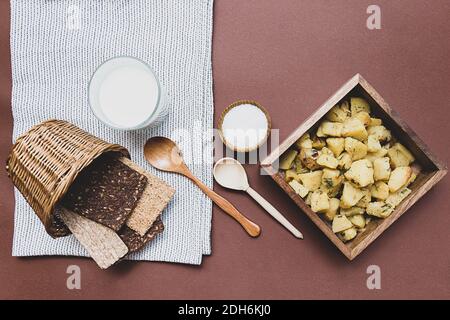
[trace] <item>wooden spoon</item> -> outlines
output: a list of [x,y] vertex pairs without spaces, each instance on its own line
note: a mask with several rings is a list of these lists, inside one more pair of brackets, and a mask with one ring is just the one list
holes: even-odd
[[242,214],[228,201],[209,188],[191,173],[181,157],[179,148],[177,146],[172,140],[164,137],[151,137],[146,143],[144,149],[144,154],[147,160],[151,165],[160,170],[177,173],[186,176],[196,184],[206,195],[212,199],[214,203],[241,224],[241,225],[250,236],[255,237],[259,236],[260,232],[260,227]]
[[296,237],[303,240],[303,234],[297,229],[274,207],[253,189],[250,187],[245,169],[240,162],[233,158],[222,158],[216,162],[213,171],[214,178],[220,185],[227,188],[246,192],[264,208],[267,212]]

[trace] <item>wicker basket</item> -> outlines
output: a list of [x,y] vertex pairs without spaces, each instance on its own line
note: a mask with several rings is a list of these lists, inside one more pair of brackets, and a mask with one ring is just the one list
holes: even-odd
[[67,122],[59,120],[49,120],[35,126],[17,139],[7,160],[6,169],[15,186],[19,190],[43,223],[47,232],[54,238],[70,234],[70,232],[54,211],[56,205],[65,194],[79,173],[100,155],[106,152],[118,152],[129,158],[129,153],[123,146],[108,143]]

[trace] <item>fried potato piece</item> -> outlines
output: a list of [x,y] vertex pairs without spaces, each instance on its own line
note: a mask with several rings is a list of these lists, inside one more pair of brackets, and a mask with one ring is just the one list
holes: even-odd
[[401,144],[397,142],[390,149],[389,147],[388,153],[387,153],[391,161],[392,167],[395,168],[405,166],[409,166],[415,159],[413,155]]
[[363,215],[354,215],[348,218],[352,224],[356,227],[360,229],[364,228],[366,224],[365,219]]
[[348,138],[345,138],[345,151],[349,153],[351,156],[353,161],[354,160],[358,160],[364,158],[367,154],[367,147],[365,144],[358,140],[350,137],[346,137]]
[[388,150],[386,148],[382,147],[381,149],[376,152],[372,153],[367,153],[367,154],[364,158],[369,160],[373,162],[377,159],[386,156]]
[[298,153],[296,150],[291,149],[287,151],[280,157],[279,169],[287,170],[291,168],[294,161]]
[[382,157],[384,158],[379,158],[375,160],[374,160],[373,164],[374,170],[374,180],[377,181],[388,181],[391,173],[390,161],[388,157]]
[[295,180],[293,180],[289,182],[289,184],[295,192],[301,196],[303,198],[307,196],[309,192],[309,190],[304,186],[302,184]]
[[411,167],[397,167],[397,168],[393,170],[390,176],[388,183],[389,188],[390,192],[395,192],[397,191],[406,185],[410,179],[412,174],[412,170]]
[[313,144],[311,139],[309,133],[306,133],[300,137],[295,143],[296,147],[300,150],[303,148],[307,148],[311,149],[313,148]]
[[334,169],[337,168],[338,164],[338,160],[332,155],[326,154],[321,154],[318,158],[316,162],[319,165],[323,167]]
[[356,205],[357,207],[366,208],[367,206],[371,201],[371,193],[369,189],[362,189],[360,190],[364,192],[364,196],[360,199]]
[[352,163],[352,159],[351,155],[347,152],[343,152],[338,158],[338,168],[348,170],[350,167]]
[[363,141],[368,138],[368,133],[365,127],[363,122],[357,118],[353,117],[348,119],[343,123],[343,125],[341,131],[341,135],[344,137],[351,137],[361,141]]
[[319,150],[326,146],[326,144],[325,140],[316,136],[314,136],[312,140],[312,148]]
[[322,134],[325,136],[341,137],[342,133],[343,124],[338,122],[332,122],[324,121],[320,126]]
[[369,124],[369,126],[377,126],[382,125],[382,120],[377,118],[371,118]]
[[299,155],[299,158],[305,167],[311,170],[318,169],[319,165],[317,164],[317,160],[320,154],[318,150],[314,149],[304,148],[302,148]]
[[330,188],[338,185],[342,182],[343,178],[340,171],[335,169],[331,169],[325,168],[323,171],[322,180],[322,184],[323,184]]
[[347,209],[341,208],[340,210],[340,214],[344,215],[348,217],[350,217],[354,215],[360,215],[364,214],[365,210],[364,208],[354,206],[354,207],[349,208]]
[[380,126],[372,126],[368,127],[367,131],[368,135],[372,135],[376,137],[375,138],[383,144],[390,141],[392,138],[391,132],[382,125],[378,125]]
[[340,104],[338,104],[331,109],[326,115],[325,118],[331,122],[338,122],[342,123],[351,115],[350,108],[348,102],[344,102],[339,105]]
[[351,240],[356,237],[357,234],[357,230],[353,227],[339,233],[339,236],[342,241],[347,242]]
[[370,114],[370,106],[366,100],[360,97],[351,97],[350,99],[350,103],[351,115],[353,116],[360,112],[366,112]]
[[343,138],[327,138],[326,140],[326,144],[328,147],[328,149],[332,151],[334,156],[337,157],[344,151],[345,143],[345,139]]
[[353,117],[361,121],[366,128],[369,124],[370,124],[371,120],[370,114],[364,111],[362,111],[357,113],[356,113]]
[[357,184],[361,187],[365,187],[370,184],[374,183],[374,171],[372,163],[366,159],[361,159],[353,162],[350,168],[344,175],[347,179]]
[[334,233],[338,233],[351,228],[353,227],[353,225],[347,217],[343,215],[336,215],[333,220],[332,225],[332,230]]
[[368,137],[368,143],[367,141],[368,152],[375,152],[379,151],[382,147],[379,141],[378,140],[375,135],[371,135],[369,136]]
[[371,197],[381,200],[386,200],[389,196],[389,188],[387,184],[385,182],[381,181],[377,181],[374,185],[372,185],[370,189],[371,195]]
[[297,180],[299,179],[298,175],[296,171],[292,169],[290,169],[285,171],[285,180],[286,182],[290,182],[292,180]]
[[324,216],[326,220],[331,221],[333,220],[337,213],[339,209],[340,200],[336,198],[331,198],[329,201],[329,207],[327,211],[325,211]]
[[394,207],[389,204],[379,201],[381,202],[371,202],[366,209],[366,212],[370,215],[380,218],[385,218],[389,216],[393,211]]
[[365,195],[365,192],[354,186],[349,182],[345,182],[340,205],[341,208],[350,208],[356,205],[361,198]]
[[311,200],[311,207],[312,211],[319,213],[321,213],[326,212],[329,208],[329,199],[326,193],[320,190],[317,190],[312,193]]
[[399,205],[399,204],[413,191],[409,189],[405,187],[406,188],[403,188],[394,193],[391,193],[387,198],[385,202],[393,207],[395,207]]
[[313,191],[317,190],[320,188],[322,176],[323,173],[322,170],[318,170],[309,173],[299,174],[299,178],[302,183],[308,190]]

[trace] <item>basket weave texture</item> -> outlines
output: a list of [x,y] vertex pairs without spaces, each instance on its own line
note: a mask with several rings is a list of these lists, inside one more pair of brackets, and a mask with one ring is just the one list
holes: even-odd
[[122,155],[129,158],[129,153],[124,147],[104,141],[65,121],[59,120],[48,120],[32,128],[17,139],[7,160],[6,169],[15,186],[19,190],[43,223],[47,232],[53,237],[61,237],[71,233],[55,213],[55,207],[67,191],[80,172],[89,165],[92,161],[105,152],[118,152]]

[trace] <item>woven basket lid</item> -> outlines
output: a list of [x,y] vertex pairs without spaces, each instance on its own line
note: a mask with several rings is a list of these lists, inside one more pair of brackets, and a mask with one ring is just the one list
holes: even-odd
[[128,150],[118,144],[110,144],[65,121],[59,120],[49,120],[35,126],[18,138],[13,146],[7,161],[6,169],[15,186],[21,193],[43,223],[47,232],[53,237],[61,237],[71,233],[54,211],[57,204],[67,191],[80,172],[99,156],[106,152],[118,152],[125,157],[130,158]]

